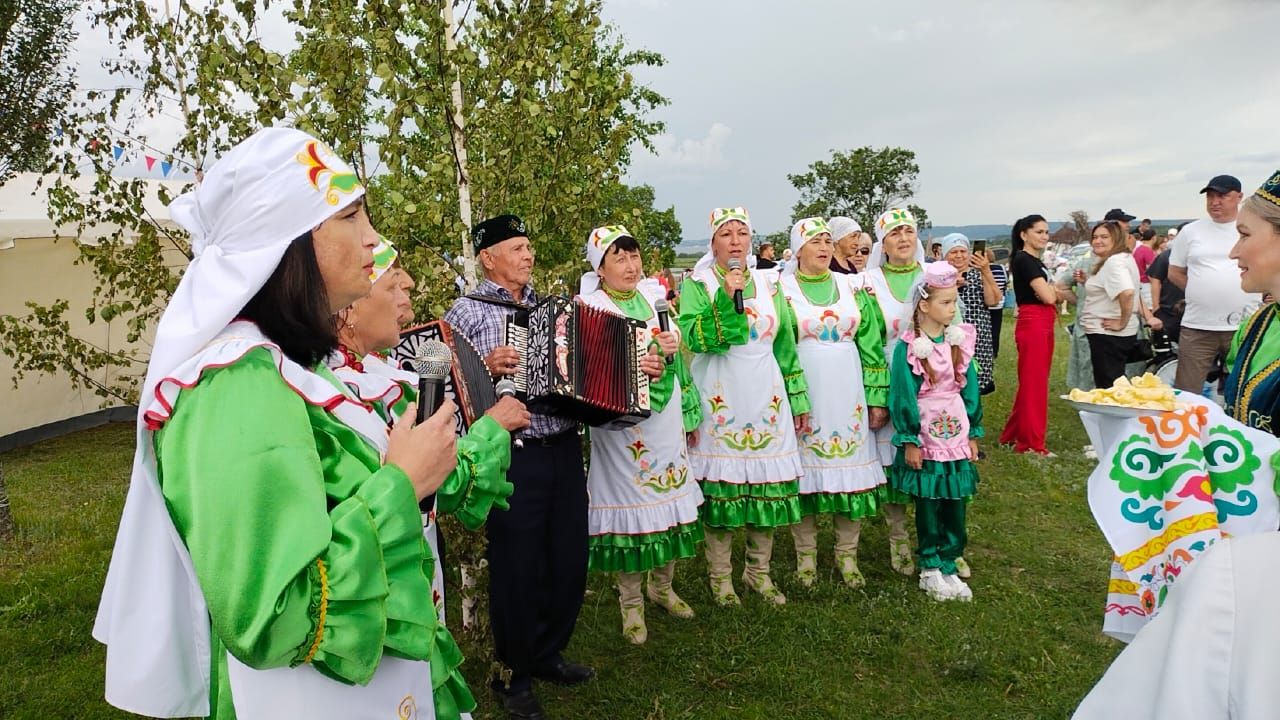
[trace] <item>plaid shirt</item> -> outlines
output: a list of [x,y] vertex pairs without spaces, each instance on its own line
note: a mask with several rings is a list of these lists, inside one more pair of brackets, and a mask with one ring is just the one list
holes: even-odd
[[[505,326],[507,317],[515,312],[514,308],[471,299],[465,296],[457,298],[443,319],[471,342],[482,357],[486,357],[497,347],[503,344]],[[531,427],[519,433],[519,437],[536,438],[547,437],[577,428],[576,422],[568,419],[536,413],[531,413]],[[508,290],[486,278],[472,294],[509,302],[517,302]],[[518,303],[532,307],[539,300],[531,287],[526,285]]]

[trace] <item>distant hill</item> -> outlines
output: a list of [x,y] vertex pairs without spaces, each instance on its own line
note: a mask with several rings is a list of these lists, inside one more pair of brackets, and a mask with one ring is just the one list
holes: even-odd
[[[957,232],[964,234],[972,240],[983,239],[1008,239],[1012,230],[1012,224],[979,224],[955,226],[936,225],[922,232],[922,236],[928,238],[940,238],[950,233]],[[698,239],[687,239],[677,247],[677,253],[690,254],[702,254],[706,249],[710,240],[706,237]],[[1184,220],[1153,219],[1153,227],[1158,231],[1181,224]],[[1050,232],[1054,232],[1068,223],[1065,221],[1049,221]]]

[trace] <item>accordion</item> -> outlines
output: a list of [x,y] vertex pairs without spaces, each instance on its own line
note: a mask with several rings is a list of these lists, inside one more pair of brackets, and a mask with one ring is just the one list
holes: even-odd
[[648,331],[644,323],[566,298],[552,296],[532,308],[522,310],[509,317],[505,330],[505,344],[514,347],[519,355],[518,371],[514,379],[519,396],[534,412],[571,418],[592,426],[618,428],[634,425],[650,416],[649,378],[639,370],[640,358],[648,352]]
[[450,348],[453,358],[449,376],[445,380],[444,395],[455,402],[457,407],[456,422],[459,434],[463,433],[498,402],[494,383],[479,353],[466,337],[455,332],[447,322],[439,320],[406,330],[401,333],[401,340],[392,352],[392,358],[397,367],[408,372],[415,372],[413,362],[421,345],[428,340],[439,340]]

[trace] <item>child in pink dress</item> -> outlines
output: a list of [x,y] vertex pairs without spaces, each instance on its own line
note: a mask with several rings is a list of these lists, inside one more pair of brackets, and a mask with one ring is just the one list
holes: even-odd
[[915,499],[920,585],[934,600],[972,600],[972,589],[957,575],[956,558],[962,556],[967,539],[965,524],[966,500],[975,494],[978,476],[974,461],[978,454],[977,440],[983,436],[977,368],[972,364],[976,340],[976,329],[970,324],[951,324],[956,315],[957,285],[956,271],[948,263],[930,263],[914,286],[909,297],[910,316],[890,362],[889,412],[895,431],[896,458],[888,476],[891,485]]

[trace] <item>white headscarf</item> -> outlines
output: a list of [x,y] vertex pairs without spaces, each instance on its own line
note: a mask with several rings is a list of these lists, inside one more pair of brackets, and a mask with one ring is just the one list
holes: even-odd
[[964,235],[960,233],[950,233],[942,238],[940,242],[941,247],[940,252],[940,257],[944,260],[950,251],[958,247],[963,247],[967,250],[971,249],[971,245],[969,239]]
[[711,249],[716,231],[725,224],[731,221],[738,221],[747,226],[749,233],[751,228],[749,216],[746,209],[740,206],[731,208],[719,208],[712,210],[710,216],[711,238],[709,242],[707,253],[698,260],[693,269],[694,273],[699,273],[710,268],[714,263],[714,255]]
[[[881,214],[877,219],[875,226],[876,241],[873,245],[871,254],[866,265],[868,270],[879,267],[884,264],[885,258],[883,247],[883,239],[893,230],[900,226],[907,225],[916,228],[916,222],[912,214],[907,209],[890,209]],[[918,238],[916,250],[916,261],[922,265],[925,263],[925,252],[921,242]]]
[[801,247],[810,241],[825,233],[830,236],[831,232],[827,222],[822,217],[812,217],[803,219],[795,223],[790,231],[789,247],[792,257],[787,261],[782,270],[784,274],[790,275],[795,273],[799,263],[798,255]]
[[140,405],[136,450],[130,485],[92,636],[107,645],[106,699],[115,706],[143,715],[165,717],[209,715],[209,614],[184,545],[171,520],[159,487],[153,437],[142,416],[161,379],[195,355],[226,327],[268,280],[291,242],[365,194],[354,172],[321,142],[298,130],[268,127],[233,148],[211,168],[199,186],[170,203],[171,217],[191,234],[193,257],[158,325]]
[[623,237],[633,237],[629,231],[623,225],[612,225],[595,228],[590,234],[585,245],[585,255],[591,269],[580,277],[580,295],[587,295],[599,288],[600,282],[597,272],[609,247],[617,240]]
[[828,222],[833,241],[837,242],[852,233],[861,233],[862,229],[859,223],[851,218],[840,216],[829,218]]

